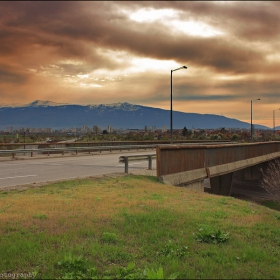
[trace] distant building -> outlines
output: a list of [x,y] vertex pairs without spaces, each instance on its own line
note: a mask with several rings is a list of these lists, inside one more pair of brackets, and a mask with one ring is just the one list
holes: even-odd
[[152,127],[151,131],[154,132],[156,131],[156,126],[152,126]]
[[165,126],[162,127],[162,132],[166,132],[167,131],[167,127]]
[[107,131],[108,133],[112,133],[113,132],[113,128],[109,125],[107,127]]
[[88,133],[90,131],[89,127],[84,125],[83,127],[82,125],[82,130],[81,128],[82,133]]
[[75,133],[77,132],[77,128],[71,128],[70,127],[69,132],[74,133]]
[[7,126],[7,131],[8,133],[12,133],[14,131],[13,126],[9,126],[8,128]]

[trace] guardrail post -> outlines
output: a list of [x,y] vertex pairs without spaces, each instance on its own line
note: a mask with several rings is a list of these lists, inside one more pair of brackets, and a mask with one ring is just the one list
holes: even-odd
[[76,155],[78,151],[76,149]]
[[49,155],[49,150],[48,152],[48,157]]
[[125,165],[125,173],[128,173],[128,158],[126,157],[124,157]]
[[148,156],[148,169],[151,170],[152,168],[152,156]]
[[33,152],[31,152],[31,157],[33,157]]
[[15,158],[15,153],[12,153],[12,157]]
[[64,155],[64,151],[62,151],[62,155]]

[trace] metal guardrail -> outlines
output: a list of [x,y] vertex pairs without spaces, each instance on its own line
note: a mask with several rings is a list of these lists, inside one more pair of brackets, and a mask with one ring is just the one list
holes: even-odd
[[128,165],[129,161],[135,161],[144,160],[148,160],[148,169],[151,170],[152,168],[152,159],[154,159],[156,158],[156,154],[150,154],[146,155],[140,155],[124,156],[120,156],[119,158],[119,162],[121,163],[125,163],[125,173],[128,173]]
[[[164,144],[168,144],[171,142],[168,140],[155,140],[151,141],[114,141],[80,142],[45,142],[23,143],[0,143],[0,150],[5,149],[10,149],[7,147],[12,147],[10,148],[25,146],[23,147],[28,148],[28,146],[40,146],[37,148],[42,148],[61,147],[59,146],[66,147],[95,147],[105,146],[139,145],[153,145]],[[203,144],[209,143],[207,144],[214,143],[222,143],[226,142],[230,144],[231,140],[173,140],[174,144],[194,144],[192,143],[200,144],[205,143]]]
[[[0,150],[0,155],[12,155],[13,159],[17,154],[23,154],[30,153],[32,158],[35,153],[40,154],[47,154],[48,156],[51,154],[60,154],[64,155],[65,152],[74,152],[78,155],[78,152],[89,152],[87,153],[96,152],[109,151],[111,152],[115,150],[120,150],[118,151],[126,150],[131,151],[129,150],[150,149],[156,149],[157,146],[160,146],[164,144],[154,143],[156,144],[138,145],[130,145],[108,146],[96,146],[78,147],[44,148],[34,148],[30,149],[26,148],[22,149],[4,150]],[[231,144],[234,142],[215,142],[209,141],[211,142],[191,143],[190,142],[183,144],[184,143],[172,144],[175,145],[186,145],[190,146],[195,145],[207,145],[205,144],[212,145]]]
[[5,150],[0,150],[0,155],[12,155],[13,158],[18,154],[22,153],[27,154],[25,153],[30,153],[31,157],[33,157],[34,153],[43,154],[47,154],[48,156],[51,154],[60,154],[64,155],[65,152],[74,152],[78,155],[78,152],[89,152],[87,153],[96,152],[109,151],[111,152],[115,150],[120,150],[118,151],[127,150],[129,151],[133,149],[135,150],[142,149],[146,150],[147,149],[152,149],[156,148],[157,145],[124,145],[122,146],[114,146],[86,147],[82,147],[54,148],[32,149],[27,149]]

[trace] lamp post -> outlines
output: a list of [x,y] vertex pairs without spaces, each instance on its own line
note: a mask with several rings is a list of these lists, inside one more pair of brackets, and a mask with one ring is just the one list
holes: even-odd
[[253,141],[253,131],[252,116],[252,105],[253,101],[260,100],[260,98],[253,100],[251,100],[251,141]]
[[280,110],[280,107],[279,109],[273,110],[273,132],[275,138],[275,111]]
[[187,69],[187,66],[183,66],[174,70],[171,70],[171,102],[170,100],[171,105],[169,106],[171,106],[170,113],[170,144],[174,143],[173,142],[173,126],[172,113],[173,115],[172,108],[172,73],[175,71],[182,69]]

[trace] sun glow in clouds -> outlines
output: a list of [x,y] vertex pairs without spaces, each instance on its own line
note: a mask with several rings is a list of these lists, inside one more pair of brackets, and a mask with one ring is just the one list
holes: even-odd
[[176,28],[185,33],[192,36],[209,37],[217,36],[225,34],[223,32],[216,30],[210,26],[206,24],[201,22],[189,21],[181,21],[175,20],[171,22],[175,30]]
[[162,9],[158,10],[152,9],[142,9],[130,15],[130,19],[139,22],[152,22],[156,21],[160,22],[165,25],[169,28],[171,27],[174,31],[184,32],[184,33],[192,36],[209,37],[215,36],[219,36],[224,34],[222,31],[215,29],[209,25],[203,22],[196,21],[190,20],[183,21],[178,19],[179,13],[173,10],[169,9]]
[[162,73],[163,71],[167,71],[174,68],[175,66],[175,69],[178,65],[179,64],[174,61],[170,60],[161,60],[146,58],[133,58],[131,61],[132,66],[128,69],[126,70],[129,71],[131,73],[143,72],[154,71],[158,71],[158,73]]
[[162,17],[172,17],[176,15],[176,12],[170,9],[162,9],[158,10],[152,9],[141,9],[136,12],[131,14],[130,16],[130,20],[131,19],[138,22],[156,21],[162,19]]
[[127,52],[123,51],[113,50],[106,49],[106,50],[99,49],[95,51],[105,59],[109,59],[120,65],[119,69],[115,69],[109,70],[104,68],[95,70],[89,74],[89,79],[101,79],[109,81],[119,80],[121,79],[117,77],[126,77],[131,74],[136,74],[151,71],[157,71],[158,73],[162,73],[167,70],[175,68],[178,66],[178,63],[172,60],[161,60],[149,58],[137,57],[133,56]]

